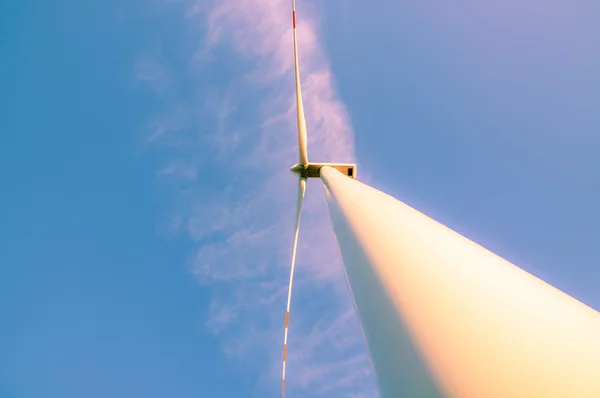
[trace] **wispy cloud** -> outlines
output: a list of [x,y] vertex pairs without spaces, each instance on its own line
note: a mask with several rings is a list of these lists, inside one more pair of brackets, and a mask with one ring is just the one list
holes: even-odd
[[[193,274],[212,291],[213,297],[206,326],[219,337],[226,355],[234,356],[251,369],[261,369],[255,394],[262,397],[279,395],[283,329],[296,194],[296,180],[287,170],[297,158],[290,3],[278,0],[190,0],[179,3],[188,43],[197,40],[198,46],[184,46],[188,73],[177,97],[165,100],[165,114],[151,121],[148,142],[166,152],[165,166],[158,171],[159,178],[177,181],[175,213],[165,225],[184,232],[198,246],[188,262]],[[310,181],[304,206],[290,328],[288,375],[289,396],[376,397],[371,367],[347,290],[320,182]],[[337,96],[330,67],[319,45],[313,6],[302,2],[299,7],[298,29],[303,90],[309,135],[309,155],[314,161],[354,161],[353,137],[347,110]],[[157,65],[149,65],[147,55],[138,62],[138,80],[155,86],[160,96],[174,74],[169,68],[169,60],[161,55],[154,57]]]

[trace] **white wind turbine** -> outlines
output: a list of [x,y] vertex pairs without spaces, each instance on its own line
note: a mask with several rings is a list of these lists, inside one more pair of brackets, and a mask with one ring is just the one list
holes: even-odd
[[299,151],[299,162],[290,169],[298,178],[298,197],[286,313],[283,359],[282,395],[285,387],[285,372],[290,306],[300,219],[307,178],[322,178],[330,214],[346,277],[376,374],[380,396],[384,398],[413,397],[524,398],[543,397],[600,398],[600,313],[396,199],[355,180],[356,164],[308,163],[307,136],[300,84],[296,28],[295,0],[292,0],[293,30]]

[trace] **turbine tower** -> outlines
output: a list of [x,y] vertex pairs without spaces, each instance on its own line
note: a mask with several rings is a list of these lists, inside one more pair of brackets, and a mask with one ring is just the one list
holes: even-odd
[[286,313],[283,358],[282,395],[285,387],[285,368],[291,297],[300,219],[307,178],[321,178],[326,194],[329,211],[348,284],[373,364],[381,398],[416,397],[506,398],[558,397],[600,398],[600,313],[396,199],[356,180],[356,164],[308,163],[307,137],[299,77],[295,0],[292,0],[293,16],[293,34],[298,128],[299,162],[290,169],[298,178],[298,197]]
[[293,43],[295,74],[295,86],[297,114],[299,162],[291,167],[290,171],[298,177],[298,192],[294,234],[292,252],[292,256],[287,300],[283,352],[282,396],[284,396],[285,390],[285,381],[287,342],[290,310],[291,298],[296,255],[301,213],[307,178],[319,178],[321,169],[326,166],[335,169],[349,177],[354,178],[356,174],[354,164],[338,163],[309,163],[308,157],[306,123],[304,112],[301,89],[297,41],[296,24],[296,13],[295,0],[292,1]]

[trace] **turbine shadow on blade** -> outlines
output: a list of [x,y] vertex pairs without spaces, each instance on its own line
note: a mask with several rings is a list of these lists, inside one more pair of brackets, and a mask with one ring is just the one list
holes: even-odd
[[292,250],[292,254],[286,311],[283,354],[282,387],[282,396],[285,396],[285,385],[286,365],[287,343],[292,290],[300,222],[303,201],[306,189],[306,182],[307,178],[319,178],[323,167],[328,166],[338,170],[343,174],[351,178],[356,178],[356,165],[347,163],[309,163],[308,156],[306,123],[302,98],[300,78],[296,26],[296,13],[295,0],[292,1],[293,39],[295,82],[298,136],[299,162],[295,165],[291,167],[290,171],[298,177],[298,194],[296,210],[295,226]]

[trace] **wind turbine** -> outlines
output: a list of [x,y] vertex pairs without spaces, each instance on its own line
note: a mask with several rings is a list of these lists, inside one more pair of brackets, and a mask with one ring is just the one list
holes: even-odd
[[285,391],[285,372],[290,306],[301,212],[307,178],[322,178],[329,210],[347,281],[376,374],[381,398],[415,397],[522,398],[539,397],[600,398],[600,313],[389,195],[356,181],[356,164],[310,163],[308,159],[306,126],[301,93],[298,59],[295,0],[292,0],[293,30],[299,153],[299,162],[290,169],[298,178],[298,194],[286,314],[283,356],[282,396]]

